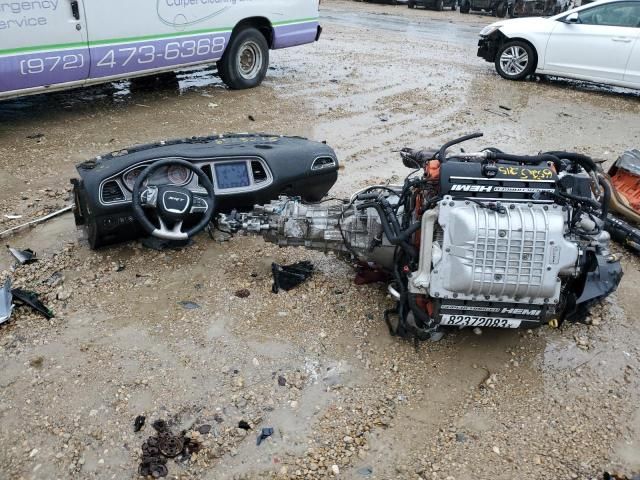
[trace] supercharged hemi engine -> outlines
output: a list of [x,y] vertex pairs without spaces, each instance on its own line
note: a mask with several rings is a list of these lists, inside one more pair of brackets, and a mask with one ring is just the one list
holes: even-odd
[[609,251],[610,236],[604,229],[612,189],[599,167],[590,157],[574,153],[552,152],[530,156],[510,155],[492,147],[475,153],[447,153],[452,146],[482,135],[474,134],[449,142],[437,151],[403,149],[401,153],[404,165],[414,170],[401,185],[378,185],[365,188],[347,199],[308,204],[296,198],[283,197],[264,206],[256,206],[252,212],[222,215],[218,223],[230,229],[261,233],[266,240],[282,246],[302,246],[318,250],[343,252],[362,262],[388,271],[388,290],[398,303],[384,315],[392,334],[423,339],[439,339],[447,327],[533,328],[544,324],[559,325],[562,321],[584,321],[590,306],[615,291],[623,275],[618,258]]

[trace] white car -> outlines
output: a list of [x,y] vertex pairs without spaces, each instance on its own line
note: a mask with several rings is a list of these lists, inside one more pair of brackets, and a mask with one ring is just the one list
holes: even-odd
[[640,0],[605,0],[579,7],[555,16],[544,18],[523,18],[500,21],[486,27],[480,33],[478,56],[495,63],[496,70],[505,79],[520,80],[534,73],[584,80],[631,88],[640,89]]

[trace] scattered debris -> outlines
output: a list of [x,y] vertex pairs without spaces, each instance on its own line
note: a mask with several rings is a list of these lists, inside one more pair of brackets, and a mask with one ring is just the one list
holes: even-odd
[[146,419],[146,417],[142,415],[140,415],[135,418],[134,425],[134,432],[138,432],[144,427]]
[[145,237],[141,239],[141,244],[145,247],[156,251],[173,250],[180,250],[188,247],[192,245],[193,241],[190,239],[177,241],[171,240],[165,240],[155,237]]
[[19,306],[21,304],[30,307],[42,315],[48,320],[54,317],[54,313],[41,302],[37,293],[16,288],[11,291],[14,299],[20,303],[16,304]]
[[356,269],[356,275],[354,281],[355,285],[363,285],[381,282],[386,282],[390,279],[391,275],[378,266],[371,262],[359,262]]
[[274,432],[274,429],[270,427],[266,427],[264,428],[263,428],[260,434],[257,438],[257,444],[258,446],[266,439],[272,436]]
[[248,119],[253,122],[255,122],[255,117],[252,115],[248,115]]
[[[151,436],[142,444],[142,456],[138,471],[139,475],[144,476],[151,476],[154,478],[164,477],[168,475],[167,463],[169,459],[173,459],[181,455],[181,460],[186,460],[194,453],[200,450],[201,446],[199,442],[195,439],[194,432],[182,432],[179,436],[173,434],[170,430],[166,421],[162,420],[156,420],[151,424],[158,434]],[[206,425],[203,425],[195,431],[200,431]],[[136,425],[139,418],[145,418],[139,416],[136,420]]]
[[360,475],[365,476],[369,476],[373,474],[373,468],[370,466],[366,466],[357,470],[357,473]]
[[4,217],[10,220],[20,219],[23,217],[22,215],[6,214],[5,213]]
[[10,319],[12,311],[14,307],[12,301],[11,282],[9,278],[5,282],[3,287],[0,291],[0,324],[4,323]]
[[249,430],[252,428],[249,423],[243,420],[240,420],[238,424],[238,428],[245,430]]
[[190,301],[181,301],[177,303],[183,307],[183,308],[187,310],[191,310],[200,309],[201,307],[200,305],[194,302]]
[[49,278],[45,279],[42,283],[52,288],[54,288],[60,285],[64,281],[64,277],[62,273],[58,271],[55,271]]
[[13,257],[17,260],[20,265],[28,264],[37,261],[36,253],[30,249],[21,250],[13,248],[7,245],[7,248]]
[[206,424],[199,426],[197,430],[200,434],[204,435],[208,434],[212,430],[212,426],[208,424]]
[[250,291],[247,289],[241,289],[235,292],[235,296],[239,298],[246,298],[250,296]]
[[279,377],[278,375],[278,385],[281,386],[285,386],[286,384],[286,378],[284,376],[280,375]]
[[158,432],[160,433],[168,431],[168,426],[166,422],[166,421],[160,419],[158,420],[157,420],[152,423],[152,427]]
[[272,293],[278,293],[280,289],[288,291],[303,283],[305,281],[312,276],[314,268],[312,263],[308,261],[303,261],[290,265],[281,265],[274,263],[272,265],[272,272],[274,281],[272,289]]
[[510,107],[503,105],[499,105],[499,108],[509,111],[513,110]]
[[35,134],[29,135],[25,138],[30,139],[39,139],[45,137],[45,134],[41,133],[37,133]]
[[47,215],[23,224],[17,226],[4,231],[0,232],[0,239],[6,236],[14,233],[27,227],[36,225],[63,214],[72,211],[74,205],[70,205],[59,210],[53,212]]

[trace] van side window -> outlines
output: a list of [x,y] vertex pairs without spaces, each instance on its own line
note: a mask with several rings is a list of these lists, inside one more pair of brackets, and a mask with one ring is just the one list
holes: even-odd
[[640,28],[640,2],[626,2],[622,3],[615,3],[598,6],[585,10],[579,13],[580,23],[590,25],[611,26]]

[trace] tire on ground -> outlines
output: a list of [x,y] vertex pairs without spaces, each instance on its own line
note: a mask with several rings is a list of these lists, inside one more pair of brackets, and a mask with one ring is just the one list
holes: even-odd
[[[504,43],[498,50],[495,59],[495,66],[496,70],[503,78],[511,80],[522,80],[534,72],[536,67],[537,57],[535,50],[529,43],[519,40],[512,40]],[[510,49],[512,49],[510,53],[526,51],[526,63],[522,62],[519,63],[519,67],[523,67],[522,69],[518,68],[514,69],[514,71],[505,70],[502,59],[503,55]]]
[[258,30],[252,27],[247,27],[235,33],[226,49],[221,60],[217,62],[218,73],[225,84],[230,88],[236,90],[252,88],[260,85],[264,79],[269,65],[269,46],[263,34]]

